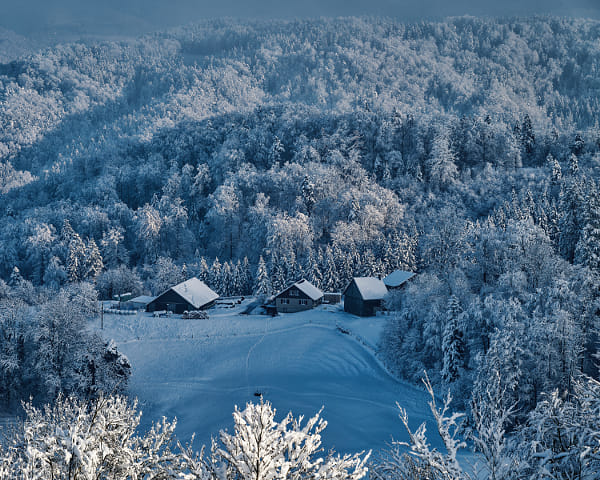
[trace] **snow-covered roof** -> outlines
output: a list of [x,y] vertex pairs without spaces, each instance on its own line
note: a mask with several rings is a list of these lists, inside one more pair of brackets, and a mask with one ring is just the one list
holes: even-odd
[[382,299],[388,293],[387,288],[383,281],[378,278],[374,277],[356,277],[353,279],[356,285],[363,300],[378,300]]
[[306,295],[314,301],[315,301],[323,297],[324,295],[322,291],[308,281],[303,279],[294,284],[295,286]]
[[171,288],[174,291],[196,308],[200,308],[205,305],[219,298],[219,295],[211,289],[203,282],[195,277],[193,277],[188,280],[177,285]]
[[136,297],[129,300],[128,302],[133,303],[148,304],[153,301],[155,297],[143,295]]
[[417,274],[416,273],[400,270],[395,270],[383,279],[383,283],[388,287],[398,287]]

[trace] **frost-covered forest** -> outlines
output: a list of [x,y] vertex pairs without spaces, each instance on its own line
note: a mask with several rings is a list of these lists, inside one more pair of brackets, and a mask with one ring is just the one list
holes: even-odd
[[[386,301],[392,314],[381,345],[381,353],[392,372],[417,383],[426,369],[435,389],[453,392],[453,406],[467,411],[470,421],[490,422],[491,436],[507,429],[545,450],[528,467],[531,478],[550,466],[545,462],[561,429],[535,430],[541,419],[576,417],[591,432],[585,409],[598,400],[597,369],[600,281],[600,42],[600,22],[551,18],[485,20],[467,17],[414,24],[374,19],[244,22],[218,21],[180,28],[128,42],[60,45],[0,64],[0,280],[0,302],[33,306],[41,323],[63,307],[52,304],[91,284],[101,299],[123,292],[154,293],[195,274],[223,295],[270,293],[303,276],[327,291],[341,291],[353,276],[386,274],[397,268],[419,272],[407,288]],[[31,346],[1,353],[0,390],[15,392],[13,369],[26,372],[24,354],[44,351]],[[72,394],[80,365],[68,379],[22,381],[52,399],[61,388]],[[0,311],[0,336],[16,340],[14,311],[13,306]],[[117,351],[95,341],[94,350],[112,351],[111,365],[120,365]],[[49,363],[31,357],[39,371]],[[40,335],[22,335],[33,346]],[[502,441],[489,437],[489,441],[502,451]]]

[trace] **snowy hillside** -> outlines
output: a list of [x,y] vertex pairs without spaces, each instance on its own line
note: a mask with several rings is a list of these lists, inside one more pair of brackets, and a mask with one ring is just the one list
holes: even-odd
[[281,315],[277,317],[238,315],[240,309],[219,308],[210,310],[210,320],[182,320],[177,316],[169,318],[154,318],[144,312],[134,316],[106,316],[104,336],[114,339],[133,364],[130,393],[138,397],[146,423],[164,416],[178,418],[177,436],[185,441],[195,431],[199,444],[205,444],[222,428],[231,428],[234,405],[242,406],[248,401],[257,401],[255,393],[259,392],[277,408],[281,416],[290,410],[296,415],[311,416],[324,406],[323,416],[329,424],[323,436],[324,448],[345,452],[384,447],[392,438],[403,439],[406,435],[397,416],[396,400],[406,408],[412,421],[419,424],[428,416],[427,393],[392,378],[374,356],[373,349],[384,322],[382,318],[359,318],[346,314],[337,307],[323,306],[313,311]]

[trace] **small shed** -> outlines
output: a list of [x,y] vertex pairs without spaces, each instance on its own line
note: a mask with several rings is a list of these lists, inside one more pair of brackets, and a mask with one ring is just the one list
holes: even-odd
[[405,283],[416,275],[415,273],[401,270],[396,270],[384,277],[383,281],[388,289],[397,289],[403,287]]
[[136,297],[131,299],[121,304],[121,308],[125,309],[134,310],[145,310],[149,303],[153,301],[155,297],[143,295]]
[[146,307],[146,311],[150,312],[159,311],[168,311],[178,314],[182,314],[186,311],[207,309],[212,306],[220,296],[197,278],[194,277],[188,280],[170,288],[152,300]]
[[386,286],[381,279],[374,277],[355,277],[348,286],[344,292],[344,311],[361,316],[374,316],[378,310],[383,309],[383,300],[388,291]]
[[311,309],[317,305],[322,303],[324,295],[322,291],[305,279],[302,279],[287,288],[275,296],[275,304],[278,312],[289,313],[302,311]]
[[133,294],[130,292],[125,292],[127,293],[122,293],[113,295],[113,299],[116,301],[120,302],[124,302],[128,301],[133,298]]

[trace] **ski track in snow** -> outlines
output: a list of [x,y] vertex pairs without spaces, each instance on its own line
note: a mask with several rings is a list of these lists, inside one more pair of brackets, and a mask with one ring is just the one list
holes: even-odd
[[252,352],[256,347],[262,343],[268,333],[269,329],[269,318],[265,323],[265,330],[261,338],[253,345],[252,345],[248,351],[246,359],[246,379],[248,394],[250,394],[250,390],[249,375],[248,376],[249,368],[249,363]]

